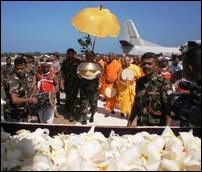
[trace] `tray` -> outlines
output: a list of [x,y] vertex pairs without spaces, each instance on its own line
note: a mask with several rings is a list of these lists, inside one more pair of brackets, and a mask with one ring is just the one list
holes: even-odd
[[[85,132],[88,132],[92,126],[79,126],[75,125],[55,124],[47,124],[33,123],[29,123],[9,122],[3,122],[2,121],[1,126],[5,132],[8,132],[12,135],[16,134],[17,130],[24,129],[29,130],[32,132],[34,131],[38,128],[48,128],[50,132],[49,135],[51,136],[56,135],[59,133],[69,134],[73,133],[78,134]],[[106,137],[108,137],[112,130],[117,134],[120,135],[131,134],[135,134],[139,132],[145,131],[151,134],[161,134],[165,128],[165,126],[160,126],[162,127],[157,126],[149,127],[148,126],[140,127],[132,128],[134,127],[126,127],[108,126],[95,126],[95,130],[94,131],[100,132]],[[192,129],[193,131],[193,135],[197,136],[201,138],[201,129],[200,127],[194,128],[186,128],[174,127],[170,127],[176,136],[177,135],[181,132],[185,131],[187,132],[191,130]]]

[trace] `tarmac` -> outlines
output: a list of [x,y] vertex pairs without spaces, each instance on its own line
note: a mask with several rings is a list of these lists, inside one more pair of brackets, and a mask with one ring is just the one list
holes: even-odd
[[[98,107],[97,111],[94,116],[94,122],[90,123],[89,124],[89,120],[87,120],[87,125],[84,126],[90,126],[94,125],[99,126],[127,126],[127,119],[126,119],[120,115],[120,111],[116,105],[115,110],[114,108],[115,113],[111,114],[110,113],[108,117],[105,117],[106,112],[107,113],[104,106],[105,106],[105,102],[100,99],[98,101]],[[77,125],[81,125],[82,118],[79,113],[79,106],[77,106],[76,114],[75,116],[76,120],[74,122],[70,122],[69,120],[70,114],[67,114],[64,109],[64,102],[65,94],[63,93],[62,92],[60,96],[61,100],[61,105],[59,106],[57,106],[58,113],[60,114],[58,119],[55,116],[54,121],[54,123],[58,124],[62,123],[63,124],[68,124],[73,125],[71,124]],[[91,113],[87,114],[88,118],[89,118],[91,114],[89,114]]]

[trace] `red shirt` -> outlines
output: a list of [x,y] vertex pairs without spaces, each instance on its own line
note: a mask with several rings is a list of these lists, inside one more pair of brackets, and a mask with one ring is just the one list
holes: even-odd
[[55,75],[55,73],[52,69],[49,73],[48,71],[48,74],[44,74],[38,73],[37,76],[37,86],[40,94],[41,93],[45,93],[43,92],[47,93],[53,91],[55,87],[54,79]]

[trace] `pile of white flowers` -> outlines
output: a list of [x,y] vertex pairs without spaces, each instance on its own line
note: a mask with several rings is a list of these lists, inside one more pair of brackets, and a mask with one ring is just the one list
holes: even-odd
[[20,130],[14,135],[12,136],[8,133],[1,131],[1,171],[9,171],[13,170],[26,171],[83,171],[159,171],[165,171],[169,170],[176,171],[197,170],[201,170],[201,139],[193,136],[190,132],[181,132],[176,137],[170,128],[166,127],[161,135],[154,134],[150,134],[147,132],[142,132],[132,135],[129,134],[121,136],[117,135],[114,131],[111,132],[109,137],[107,138],[100,132],[94,132],[94,126],[86,134],[86,132],[79,134],[60,134],[53,136],[49,136],[49,130],[38,128],[33,132],[24,129]]

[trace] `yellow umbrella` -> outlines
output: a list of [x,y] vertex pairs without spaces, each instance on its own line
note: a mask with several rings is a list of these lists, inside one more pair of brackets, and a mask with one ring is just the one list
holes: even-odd
[[118,20],[116,16],[107,9],[103,9],[101,4],[101,6],[99,9],[98,7],[92,8],[86,8],[80,11],[71,21],[72,24],[78,31],[92,35],[99,38],[112,37],[117,37],[119,34],[120,29],[120,25]]

